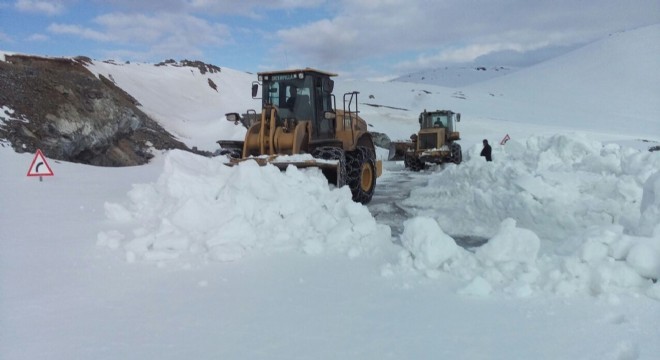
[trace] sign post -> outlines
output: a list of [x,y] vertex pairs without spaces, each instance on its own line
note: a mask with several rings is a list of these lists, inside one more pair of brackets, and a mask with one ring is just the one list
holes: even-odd
[[27,176],[39,176],[40,182],[43,181],[43,176],[55,176],[52,170],[48,164],[43,154],[39,148],[37,151],[28,171]]

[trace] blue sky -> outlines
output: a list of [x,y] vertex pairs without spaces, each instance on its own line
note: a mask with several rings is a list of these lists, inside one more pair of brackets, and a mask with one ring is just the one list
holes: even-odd
[[270,69],[310,66],[354,77],[373,78],[404,74],[420,70],[459,64],[526,66],[562,53],[615,32],[660,23],[660,0],[556,0],[552,1],[514,0],[489,1],[485,0],[237,0],[52,0],[2,0],[0,4],[0,50],[46,56],[72,56],[83,55],[100,60],[159,62],[166,59],[200,60],[221,66],[252,72]]

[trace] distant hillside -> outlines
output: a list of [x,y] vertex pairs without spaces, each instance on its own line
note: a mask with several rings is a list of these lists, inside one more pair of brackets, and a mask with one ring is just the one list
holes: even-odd
[[465,93],[488,93],[497,100],[490,110],[493,117],[505,115],[514,102],[519,105],[531,116],[539,112],[539,108],[557,109],[556,113],[565,113],[565,109],[571,109],[570,116],[557,116],[547,119],[554,125],[574,125],[592,121],[600,124],[604,130],[627,131],[631,126],[647,129],[650,134],[660,134],[660,24],[633,30],[612,34],[608,37],[556,58],[521,70],[504,77],[499,77],[464,88]]
[[517,68],[505,66],[449,66],[416,72],[401,76],[390,81],[407,82],[442,86],[444,87],[457,88],[503,76],[515,72]]

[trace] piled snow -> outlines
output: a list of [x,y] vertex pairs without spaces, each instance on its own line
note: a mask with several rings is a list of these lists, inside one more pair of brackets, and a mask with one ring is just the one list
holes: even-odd
[[284,172],[271,165],[260,167],[253,161],[246,161],[234,167],[225,166],[220,158],[211,159],[173,150],[167,155],[163,173],[156,183],[135,185],[128,195],[130,202],[125,204],[106,203],[106,214],[115,227],[129,227],[130,231],[111,230],[98,234],[98,245],[124,249],[128,261],[144,260],[157,261],[180,259],[187,261],[229,261],[241,258],[252,252],[298,251],[310,254],[337,252],[353,257],[371,252],[382,243],[390,243],[390,230],[388,226],[377,224],[365,206],[353,202],[348,187],[337,189],[329,186],[319,169],[315,168],[301,170],[291,166]]
[[[478,157],[479,148],[470,148],[468,160],[459,166],[450,166],[431,175],[428,186],[413,190],[409,199],[402,201],[417,218],[406,221],[401,240],[405,249],[398,264],[388,266],[388,271],[413,269],[434,277],[440,272],[447,272],[465,280],[468,285],[460,292],[473,295],[486,295],[496,290],[518,296],[527,296],[543,291],[559,294],[590,293],[597,294],[631,290],[660,299],[660,285],[654,285],[652,279],[660,279],[660,200],[657,195],[660,188],[660,155],[612,145],[605,145],[582,136],[557,136],[548,138],[532,137],[524,144],[513,142],[495,149],[495,160],[488,164]],[[471,252],[451,245],[451,236],[479,236],[488,239],[488,243]]]
[[[660,277],[660,219],[656,215],[660,206],[656,193],[660,183],[658,154],[602,144],[586,137],[558,135],[550,138],[532,137],[524,144],[513,141],[495,149],[495,160],[488,164],[478,157],[478,147],[470,149],[463,164],[429,174],[429,186],[414,189],[402,205],[416,216],[404,222],[404,230],[400,238],[402,248],[398,263],[385,265],[383,275],[391,275],[400,271],[418,271],[432,278],[448,273],[463,281],[462,294],[484,296],[496,292],[525,297],[544,292],[566,295],[578,293],[599,294],[633,290],[660,299],[660,288],[651,281]],[[329,185],[318,168],[300,169],[290,166],[284,173],[271,165],[261,167],[251,160],[230,168],[219,158],[211,159],[173,150],[167,155],[163,172],[156,183],[134,185],[127,204],[108,203],[104,208],[114,228],[98,234],[98,245],[124,249],[127,261],[181,261],[186,265],[208,261],[234,261],[255,252],[268,253],[290,251],[311,254],[342,253],[355,257],[392,246],[390,227],[376,223],[366,207],[352,202],[348,186],[337,189]],[[456,240],[463,236],[481,236],[489,241],[473,251],[458,246]]]
[[494,263],[503,262],[514,262],[530,264],[535,262],[540,246],[540,240],[534,232],[526,229],[517,228],[515,220],[509,218],[503,221],[497,234],[493,237],[485,244],[476,250],[476,255],[479,260],[486,263],[490,262]]
[[[649,236],[658,219],[652,216],[659,206],[655,193],[659,176],[652,176],[660,166],[660,153],[641,151],[613,144],[603,144],[582,134],[546,136],[532,136],[525,143],[510,141],[504,146],[495,145],[493,149],[493,162],[486,163],[478,155],[481,147],[475,146],[465,151],[465,161],[459,166],[450,166],[430,176],[428,186],[412,190],[410,198],[401,203],[418,215],[437,216],[440,226],[451,234],[491,237],[504,219],[512,217],[522,227],[532,229],[543,241],[562,242],[591,226],[621,225],[627,233]],[[640,227],[641,219],[647,219],[645,227]]]
[[420,217],[407,220],[404,223],[405,229],[401,237],[401,241],[404,247],[408,249],[415,255],[413,260],[415,268],[422,270],[435,269],[437,268],[460,251],[454,240],[442,231],[434,220],[427,218]]

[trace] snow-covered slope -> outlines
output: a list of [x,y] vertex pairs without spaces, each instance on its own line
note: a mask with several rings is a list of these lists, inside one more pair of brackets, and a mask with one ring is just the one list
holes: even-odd
[[660,75],[658,59],[660,59],[660,24],[615,34],[555,59],[525,69],[507,76],[494,79],[465,88],[465,92],[478,92],[492,94],[495,100],[492,104],[491,113],[493,117],[504,117],[512,107],[522,110],[526,109],[530,120],[535,121],[541,120],[554,125],[580,128],[585,124],[598,124],[597,128],[607,131],[627,133],[632,128],[642,129],[650,136],[660,135]]
[[[137,63],[123,64],[95,61],[89,67],[91,71],[114,80],[116,84],[137,99],[146,113],[188,146],[195,146],[202,150],[212,151],[218,148],[216,141],[242,139],[246,129],[226,121],[225,114],[229,112],[243,112],[249,108],[257,109],[261,102],[251,99],[250,90],[252,81],[256,80],[256,75],[225,68],[218,72],[202,74],[198,68],[185,66],[177,66],[170,64],[159,66]],[[212,88],[211,83],[215,85],[216,89]]]
[[518,68],[507,66],[484,66],[476,64],[472,66],[448,66],[427,70],[420,71],[404,75],[391,80],[397,82],[407,82],[457,88],[485,81],[510,74],[516,71]]

